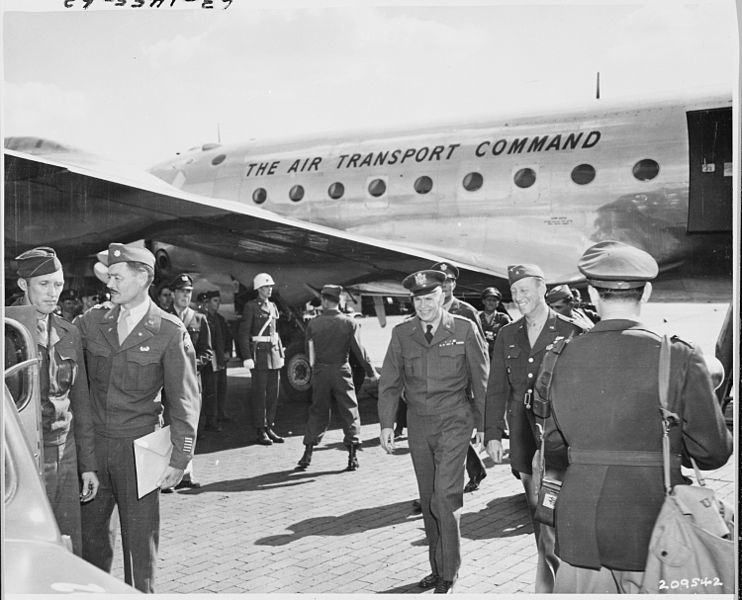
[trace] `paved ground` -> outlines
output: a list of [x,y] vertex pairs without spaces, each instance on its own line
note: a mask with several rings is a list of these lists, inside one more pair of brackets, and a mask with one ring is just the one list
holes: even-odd
[[[366,384],[361,393],[364,449],[359,456],[361,468],[355,473],[344,472],[347,460],[338,423],[334,423],[323,444],[315,450],[312,467],[304,473],[293,470],[303,450],[301,442],[307,404],[284,402],[279,408],[279,432],[286,435],[286,443],[269,447],[257,446],[246,405],[250,380],[242,367],[229,370],[229,410],[234,420],[220,433],[198,442],[195,470],[204,487],[160,496],[162,521],[157,588],[158,593],[419,593],[415,583],[428,572],[427,552],[421,517],[412,513],[411,502],[417,495],[406,439],[400,440],[396,455],[385,455],[378,445],[378,427],[373,386]],[[461,520],[463,561],[457,593],[499,593],[532,592],[534,584],[535,545],[519,480],[512,478],[508,464],[494,465],[487,459],[488,475],[477,492],[466,494]],[[708,474],[708,483],[729,501],[735,503],[735,465],[733,460],[722,469]],[[380,362],[386,343],[369,333],[368,348],[375,362]],[[122,577],[120,543],[114,564],[114,575]]]

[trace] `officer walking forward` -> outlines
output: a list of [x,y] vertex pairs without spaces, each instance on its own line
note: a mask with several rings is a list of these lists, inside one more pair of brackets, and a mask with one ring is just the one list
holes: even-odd
[[525,264],[507,267],[512,297],[523,317],[501,328],[495,342],[487,390],[485,439],[487,443],[487,452],[497,464],[503,459],[501,440],[505,429],[505,415],[507,410],[510,438],[510,460],[513,473],[523,484],[539,552],[536,577],[536,593],[550,593],[553,589],[553,579],[559,562],[553,551],[553,528],[538,523],[533,518],[536,504],[535,487],[532,481],[532,464],[540,438],[532,408],[533,390],[545,350],[560,336],[565,338],[582,333],[580,328],[548,308],[544,298],[546,289],[542,270],[537,265]]
[[252,371],[251,396],[254,423],[257,430],[257,442],[262,445],[272,445],[272,443],[283,443],[284,439],[273,431],[278,402],[280,371],[284,364],[284,349],[277,331],[278,309],[270,299],[275,284],[271,276],[265,272],[254,276],[253,285],[259,296],[248,302],[245,307],[238,334],[245,367]]
[[[556,551],[561,560],[554,591],[558,593],[639,593],[651,533],[664,499],[662,433],[658,393],[660,336],[646,329],[640,321],[641,307],[651,294],[651,282],[658,272],[656,261],[646,252],[619,242],[603,241],[586,250],[577,266],[589,282],[588,292],[602,319],[590,331],[566,344],[553,367],[550,390],[551,415],[546,422],[546,465],[567,470],[556,505]],[[732,439],[725,425],[701,351],[693,345],[672,337],[668,405],[679,417],[679,424],[670,430],[672,485],[684,483],[679,464],[690,466],[689,457],[693,457],[702,470],[723,467],[732,451]],[[568,465],[564,464],[564,445],[568,447]],[[548,395],[539,381],[540,396]]]
[[[435,593],[451,593],[461,564],[460,548],[459,512],[463,504],[464,464],[470,440],[476,429],[480,433],[483,425],[484,397],[489,364],[484,342],[475,325],[467,319],[447,313],[442,306],[444,273],[426,269],[404,278],[403,285],[412,293],[416,316],[394,327],[381,372],[378,401],[382,446],[388,454],[394,451],[394,420],[400,396],[404,392],[408,405],[408,429],[410,449],[417,480],[428,543],[431,573],[418,583],[421,588],[435,587]],[[481,440],[482,434],[477,432],[477,441]]]
[[39,369],[44,467],[44,481],[47,495],[61,533],[70,536],[74,553],[82,555],[80,502],[88,502],[96,496],[99,486],[94,447],[94,436],[86,370],[80,334],[77,327],[53,312],[64,284],[63,267],[52,248],[38,247],[23,253],[15,258],[18,265],[18,284],[25,295],[15,304],[35,306],[38,332],[36,337],[41,364]]
[[342,288],[336,285],[325,285],[321,291],[322,313],[309,322],[305,334],[308,355],[312,368],[312,403],[309,410],[309,417],[303,441],[306,450],[298,463],[298,469],[306,469],[311,461],[313,447],[320,442],[329,424],[333,399],[343,425],[344,445],[348,448],[349,454],[347,471],[356,471],[359,465],[356,454],[360,441],[361,424],[356,393],[353,382],[349,358],[351,352],[370,378],[375,379],[376,375],[360,340],[360,325],[351,317],[340,312],[338,307]]
[[112,242],[107,251],[99,253],[96,273],[107,273],[113,308],[92,308],[76,320],[81,332],[87,361],[95,432],[95,449],[99,467],[100,487],[95,501],[85,504],[82,511],[83,558],[110,573],[113,559],[113,541],[110,535],[110,520],[115,504],[119,510],[124,558],[125,580],[141,591],[153,593],[159,536],[159,493],[152,492],[138,500],[133,445],[135,439],[153,432],[158,428],[162,410],[160,395],[161,389],[169,410],[172,452],[169,464],[158,482],[160,489],[177,486],[192,455],[200,407],[194,352],[187,332],[178,317],[166,313],[154,304],[147,292],[154,276],[155,256],[146,249]]

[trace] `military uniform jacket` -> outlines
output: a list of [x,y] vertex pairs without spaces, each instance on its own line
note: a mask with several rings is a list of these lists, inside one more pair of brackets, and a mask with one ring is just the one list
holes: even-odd
[[[213,355],[211,333],[206,316],[204,314],[197,312],[188,306],[183,313],[182,321],[190,337],[196,356],[196,362],[197,370],[200,372],[204,366],[211,363]],[[180,318],[175,309],[171,307],[170,312]]]
[[453,297],[451,303],[448,308],[448,312],[451,314],[462,316],[474,322],[481,337],[484,339],[485,334],[479,316],[479,314],[474,307],[466,302]]
[[523,402],[532,396],[533,390],[545,350],[559,336],[567,337],[581,333],[581,329],[554,311],[549,310],[548,317],[538,338],[532,349],[529,343],[525,316],[501,328],[497,336],[492,354],[486,399],[485,420],[485,441],[501,440],[505,429],[505,416],[511,402]]
[[511,322],[511,318],[505,313],[495,310],[492,314],[488,315],[486,312],[482,311],[479,314],[480,320],[484,333],[485,340],[489,347],[490,356],[491,355],[497,335],[500,329]]
[[[425,340],[423,324],[416,316],[393,328],[391,340],[383,364],[379,385],[378,408],[381,428],[390,428],[394,426],[396,412],[400,396],[404,392],[409,412],[420,415],[442,414],[463,410],[472,410],[476,429],[483,428],[484,402],[489,363],[484,343],[475,326],[470,320],[444,311],[438,327],[430,344]],[[473,398],[468,398],[467,391],[470,387]]]
[[211,342],[213,353],[212,366],[214,370],[220,370],[226,368],[227,357],[231,355],[232,349],[232,336],[225,318],[219,312],[211,313],[207,312],[205,313],[211,335]]
[[183,469],[192,457],[201,401],[196,377],[195,356],[189,336],[180,320],[160,309],[148,299],[149,307],[144,317],[132,330],[122,345],[118,342],[117,325],[120,307],[90,309],[76,320],[82,336],[87,361],[94,426],[97,434],[109,437],[138,437],[156,430],[162,410],[159,391],[163,390],[168,404],[173,449],[170,462],[173,467]]
[[[572,565],[596,569],[602,566],[623,570],[644,570],[650,536],[664,498],[662,459],[662,424],[659,412],[658,376],[660,337],[644,329],[638,321],[612,319],[602,321],[587,333],[571,341],[557,359],[551,382],[552,417],[546,421],[546,447],[547,465],[565,467],[552,462],[552,457],[561,458],[564,442],[568,447],[569,463],[556,506],[556,553]],[[689,466],[688,455],[693,456],[701,469],[719,468],[725,464],[732,451],[732,439],[725,425],[702,354],[696,347],[674,338],[671,350],[671,367],[668,405],[681,417],[682,427],[671,428],[672,484],[681,484],[680,461]],[[623,462],[617,452],[655,452],[656,464],[643,466],[633,457]]]
[[307,353],[311,340],[314,348],[315,365],[341,366],[348,365],[351,351],[368,376],[373,377],[374,371],[360,338],[360,324],[353,318],[342,313],[337,309],[329,309],[323,311],[321,315],[311,320],[308,325],[305,334]]
[[[284,349],[277,331],[277,322],[280,315],[275,304],[269,300],[263,301],[257,298],[248,302],[244,308],[242,320],[239,327],[238,338],[243,358],[254,360],[256,369],[266,369],[270,370],[283,368],[284,362]],[[268,325],[264,327],[267,321]]]

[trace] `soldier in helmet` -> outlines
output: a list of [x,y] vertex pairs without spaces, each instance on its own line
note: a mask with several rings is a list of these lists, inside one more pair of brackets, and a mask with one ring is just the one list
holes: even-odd
[[257,430],[257,443],[268,446],[274,443],[283,443],[284,439],[273,430],[278,403],[280,371],[284,364],[284,349],[277,330],[277,324],[279,313],[277,306],[270,300],[275,284],[271,276],[265,272],[254,276],[253,287],[257,292],[257,298],[251,300],[245,305],[238,335],[244,366],[250,370],[252,375],[251,396],[254,423]]

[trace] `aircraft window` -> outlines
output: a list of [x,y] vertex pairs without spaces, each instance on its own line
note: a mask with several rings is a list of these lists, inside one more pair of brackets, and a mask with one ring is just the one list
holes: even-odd
[[596,173],[595,168],[589,164],[580,164],[573,169],[571,175],[572,181],[579,185],[586,185],[594,180]]
[[431,191],[433,186],[433,182],[431,178],[427,176],[421,176],[415,181],[414,186],[415,191],[420,194],[426,194]]
[[535,183],[536,179],[536,174],[534,170],[530,168],[524,168],[517,171],[514,177],[514,182],[518,187],[522,188],[526,188],[531,187]]
[[464,188],[468,191],[475,191],[481,188],[483,184],[483,177],[480,173],[476,172],[469,172],[463,179],[462,183]]
[[260,187],[260,188],[255,189],[252,195],[253,200],[255,204],[260,204],[264,203],[267,199],[267,192],[264,188]]
[[634,177],[641,181],[648,181],[655,178],[659,172],[659,164],[652,159],[644,159],[637,162],[634,166],[632,170]]
[[226,155],[222,154],[216,156],[211,160],[212,165],[216,166],[220,164],[226,159]]
[[380,197],[385,193],[386,189],[386,184],[384,180],[380,179],[374,179],[369,183],[368,190],[370,194],[375,197]]
[[304,195],[304,190],[303,186],[299,185],[295,185],[290,189],[289,196],[293,202],[297,202],[303,199]]
[[329,186],[328,191],[328,195],[333,199],[337,199],[341,198],[344,194],[344,185],[339,182],[335,182]]

